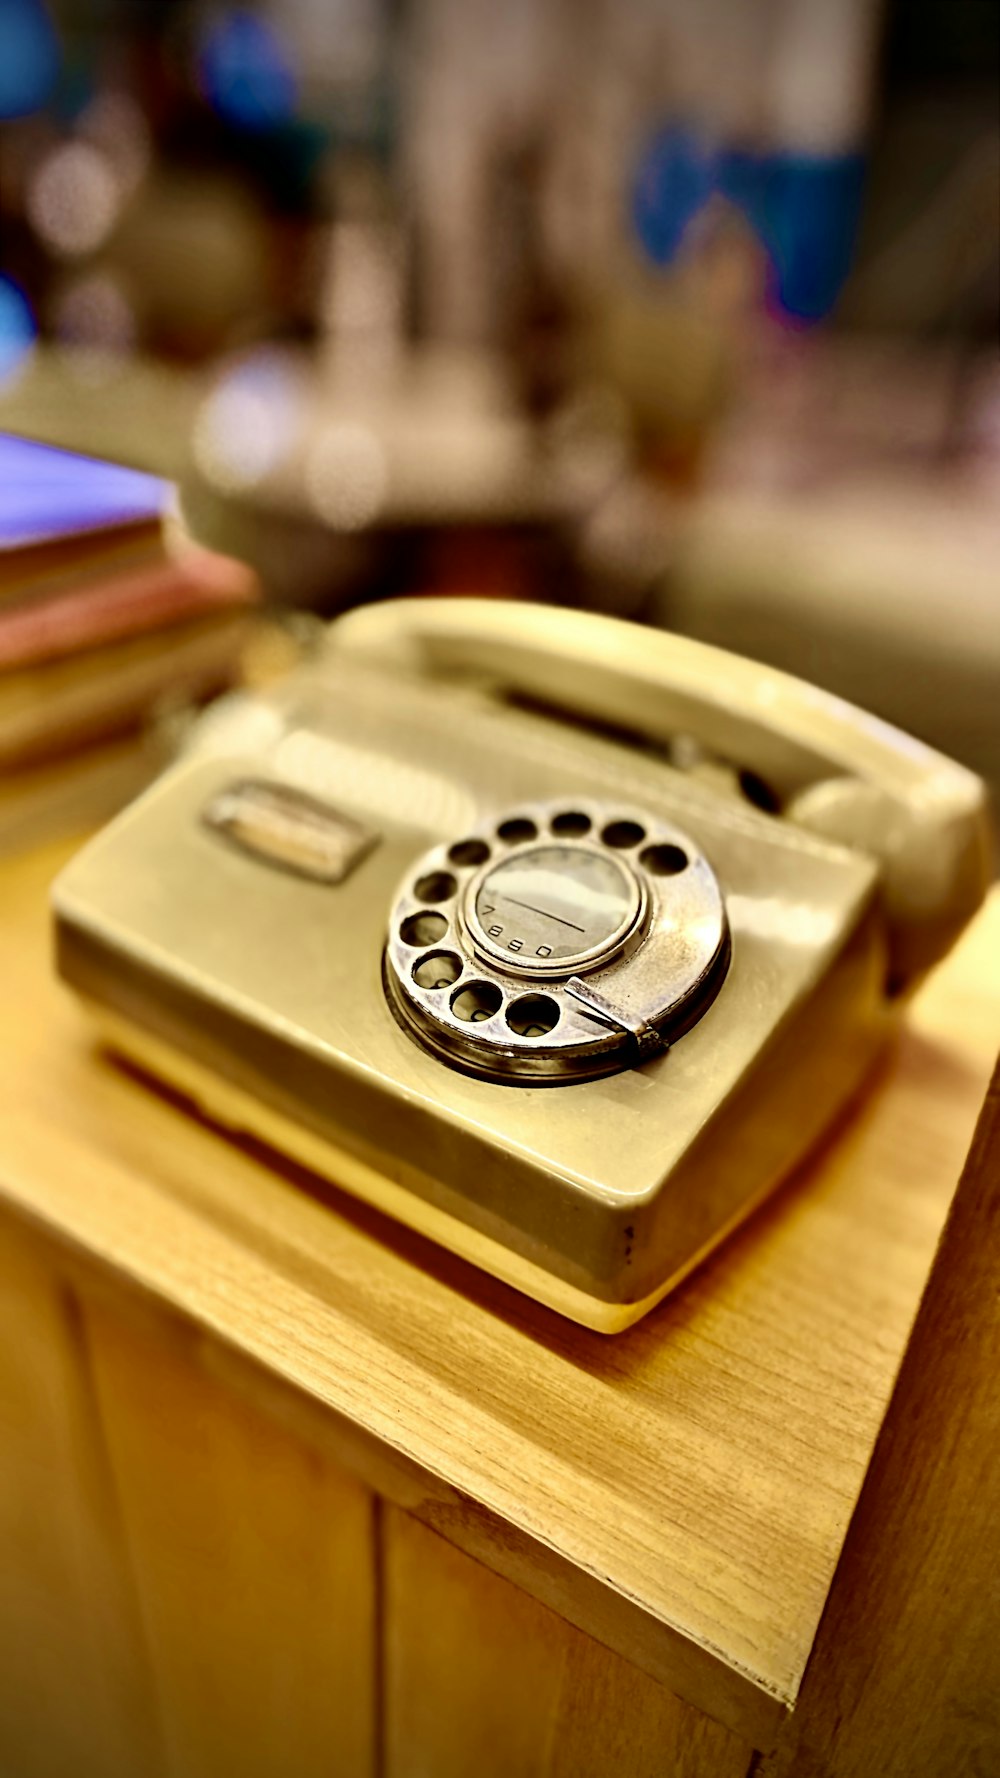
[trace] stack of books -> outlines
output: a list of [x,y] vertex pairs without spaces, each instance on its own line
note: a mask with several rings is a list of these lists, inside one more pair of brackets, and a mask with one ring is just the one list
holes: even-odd
[[211,696],[237,680],[259,596],[257,579],[246,566],[195,545],[171,511],[171,488],[157,479],[20,440],[0,437],[0,849],[37,840],[41,828],[90,825],[134,793],[163,760],[150,736],[160,718]]

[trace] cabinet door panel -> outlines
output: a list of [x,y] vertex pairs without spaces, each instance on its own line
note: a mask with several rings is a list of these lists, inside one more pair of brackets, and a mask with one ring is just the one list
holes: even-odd
[[753,1750],[526,1594],[455,1549],[402,1512],[385,1509],[384,1602],[385,1778],[554,1778],[745,1778]]
[[332,1778],[368,1778],[375,1768],[375,1509],[371,1494],[243,1393],[211,1373],[211,1345],[178,1325],[132,1325],[95,1302],[87,1311],[98,1393],[159,1694],[170,1778]]
[[3,1218],[0,1222],[0,1768],[5,1778],[132,1778],[140,1773],[161,1778],[163,1771],[153,1688],[114,1488],[97,1412],[87,1346],[76,1296],[58,1271],[55,1250]]

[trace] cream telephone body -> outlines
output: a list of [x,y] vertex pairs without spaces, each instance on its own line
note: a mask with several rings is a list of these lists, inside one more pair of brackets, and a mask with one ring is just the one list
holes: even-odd
[[[117,1045],[225,1123],[251,1132],[555,1309],[608,1333],[636,1321],[783,1177],[861,1078],[911,986],[949,946],[983,896],[990,862],[984,787],[972,775],[832,697],[706,646],[581,613],[471,599],[426,599],[368,607],[332,624],[319,657],[268,693],[216,707],[182,760],[74,860],[54,890],[59,966]],[[771,815],[607,731],[693,739],[768,785],[780,812]]]

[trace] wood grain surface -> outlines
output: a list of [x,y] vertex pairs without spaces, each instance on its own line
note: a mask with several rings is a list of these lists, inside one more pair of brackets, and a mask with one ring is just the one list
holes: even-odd
[[377,1739],[375,1502],[365,1488],[267,1415],[254,1411],[211,1375],[184,1342],[160,1328],[148,1332],[85,1297],[83,1309],[96,1384],[96,1402],[113,1473],[160,1709],[169,1778],[276,1778],[327,1778],[331,1772],[374,1778]]
[[129,1564],[112,1471],[95,1407],[93,1376],[77,1299],[52,1269],[49,1249],[0,1215],[0,1773],[16,1778],[165,1778],[155,1686],[143,1639],[139,1601]]
[[910,1008],[906,1032],[866,1094],[821,1151],[749,1226],[644,1323],[610,1342],[560,1320],[303,1173],[225,1137],[97,1051],[71,1000],[50,978],[45,894],[62,854],[55,849],[8,868],[0,879],[0,962],[6,986],[0,1021],[0,1194],[75,1249],[216,1336],[263,1389],[284,1388],[321,1426],[334,1454],[372,1487],[759,1748],[769,1746],[796,1694],[984,1090],[996,1041],[1000,904],[995,901]]
[[754,1750],[536,1601],[451,1546],[408,1515],[388,1508],[383,1551],[385,1644],[384,1661],[384,1778],[612,1778],[745,1778]]
[[761,1778],[988,1778],[1000,1771],[1000,1527],[997,1482],[1000,1466],[1000,1292],[1000,1068],[984,1108],[855,1516],[796,1709],[773,1760],[761,1770]]

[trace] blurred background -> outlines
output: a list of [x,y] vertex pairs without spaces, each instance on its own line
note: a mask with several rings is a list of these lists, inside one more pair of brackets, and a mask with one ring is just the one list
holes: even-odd
[[197,704],[224,686],[267,678],[309,647],[318,617],[382,595],[468,592],[587,606],[699,637],[794,672],[873,710],[1000,782],[1000,485],[998,4],[983,0],[505,0],[291,0],[239,7],[162,0],[0,0],[0,847],[63,819],[98,819],[167,756]]

